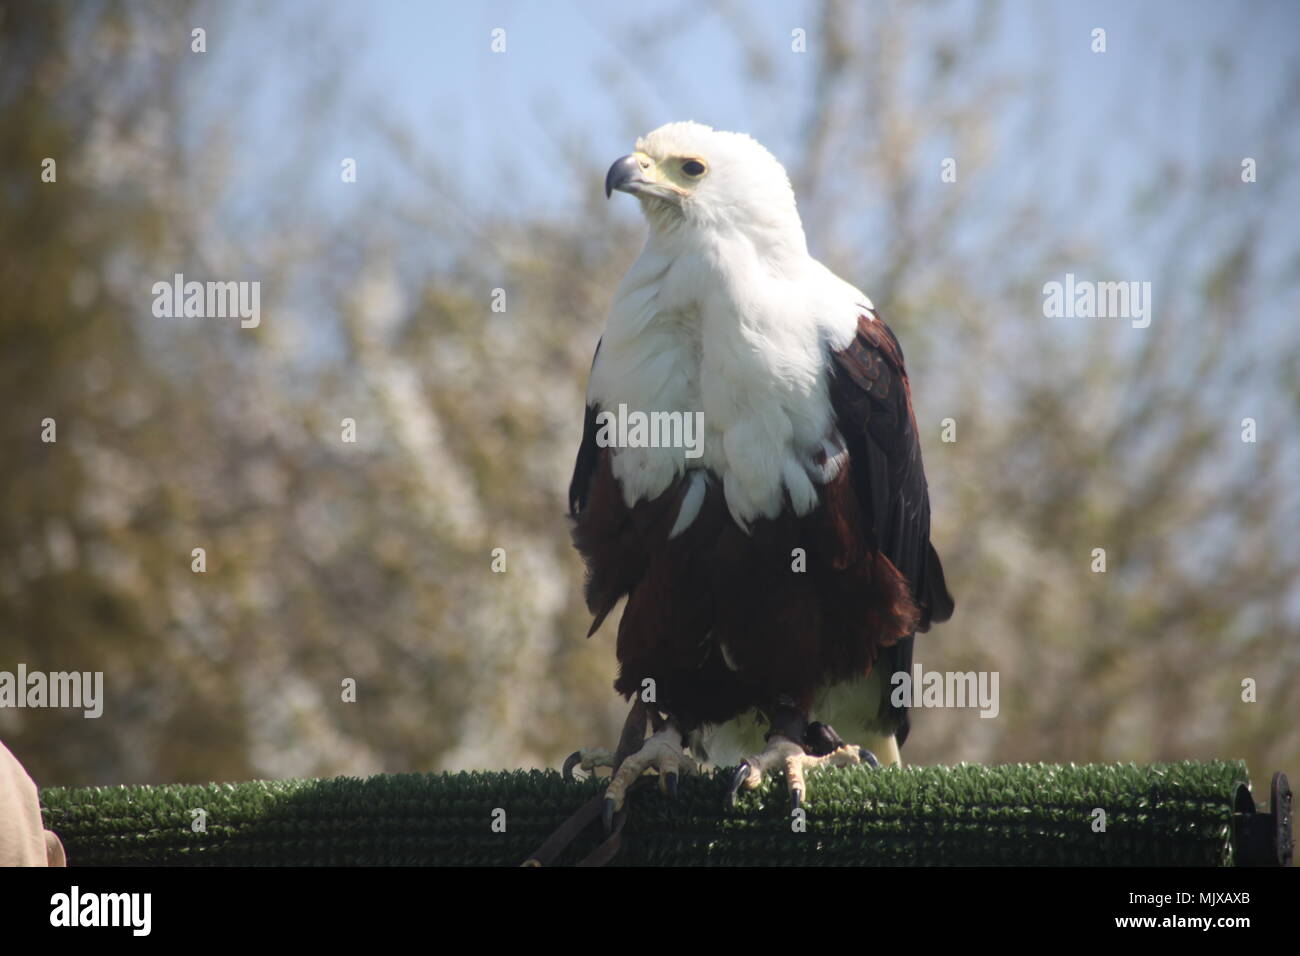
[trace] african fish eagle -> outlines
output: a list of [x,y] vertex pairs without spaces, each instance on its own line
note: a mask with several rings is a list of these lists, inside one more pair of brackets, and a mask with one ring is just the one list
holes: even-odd
[[[768,771],[783,770],[796,808],[805,793],[804,770],[817,764],[896,763],[909,728],[906,709],[890,705],[888,674],[911,669],[913,635],[949,618],[954,608],[931,537],[928,493],[902,350],[866,296],[810,256],[791,184],[782,165],[753,138],[688,121],[655,129],[609,169],[604,188],[637,196],[650,229],[645,247],[620,284],[591,368],[584,429],[568,496],[574,541],[587,566],[586,598],[596,630],[621,598],[628,598],[618,629],[616,690],[630,699],[652,689],[651,734],[620,766],[606,792],[606,819],[621,806],[627,786],[651,766],[673,794],[678,772],[694,772],[702,762],[739,766],[731,790],[757,786]],[[606,411],[703,415],[700,449],[611,440]],[[864,736],[869,747],[848,746],[830,725]],[[609,757],[578,752],[589,769]]]

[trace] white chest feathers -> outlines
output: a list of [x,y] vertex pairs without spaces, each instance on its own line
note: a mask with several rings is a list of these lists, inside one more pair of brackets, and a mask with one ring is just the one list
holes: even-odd
[[844,347],[856,330],[857,316],[871,307],[866,297],[812,260],[794,275],[775,276],[752,270],[744,278],[720,269],[709,257],[685,256],[666,259],[648,248],[621,285],[592,372],[588,398],[605,414],[597,441],[614,447],[613,469],[629,506],[662,493],[683,473],[692,472],[692,482],[672,534],[687,528],[704,498],[704,476],[708,471],[721,480],[730,514],[745,529],[758,517],[775,518],[788,502],[798,515],[806,514],[818,504],[817,486],[833,478],[842,460],[828,393],[830,349]]

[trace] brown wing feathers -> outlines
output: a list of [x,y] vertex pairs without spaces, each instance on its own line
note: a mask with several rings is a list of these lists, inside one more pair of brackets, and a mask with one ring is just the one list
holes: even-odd
[[866,508],[872,540],[910,582],[923,615],[917,629],[927,631],[931,623],[948,620],[953,611],[953,601],[947,591],[939,558],[930,543],[930,508],[919,439],[902,351],[895,337],[884,323],[865,314],[859,321],[858,335],[848,348],[834,354],[831,396],[839,429],[848,446],[855,471],[855,489]]

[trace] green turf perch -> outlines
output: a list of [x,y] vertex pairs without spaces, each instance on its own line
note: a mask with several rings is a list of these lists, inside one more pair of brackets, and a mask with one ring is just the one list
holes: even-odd
[[[726,808],[727,775],[684,780],[676,803],[651,789],[635,794],[617,865],[1234,865],[1277,830],[1273,815],[1251,813],[1246,766],[1238,761],[1150,765],[1038,765],[927,767],[873,771],[863,768],[825,771],[807,806],[806,831],[794,832],[784,789],[770,784]],[[62,838],[70,865],[472,865],[517,866],[603,782],[566,783],[553,771],[516,771],[226,784],[44,789],[41,796],[46,825]],[[558,862],[574,862],[600,843],[599,825],[587,829]]]

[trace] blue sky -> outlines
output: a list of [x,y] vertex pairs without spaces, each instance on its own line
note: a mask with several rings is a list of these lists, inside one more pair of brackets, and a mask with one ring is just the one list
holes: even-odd
[[[627,89],[652,125],[685,117],[752,132],[779,152],[793,133],[782,105],[757,100],[748,90],[729,25],[696,2],[638,5],[565,2],[488,2],[471,4],[414,0],[381,0],[364,4],[276,4],[270,24],[260,23],[267,11],[239,4],[234,23],[276,33],[276,18],[296,19],[309,11],[348,41],[345,60],[338,65],[354,97],[381,103],[440,154],[462,156],[470,169],[482,169],[521,145],[545,143],[558,128],[587,132],[595,155],[617,155],[640,130],[612,101],[610,90]],[[1209,97],[1220,82],[1210,64],[1216,50],[1241,53],[1237,67],[1246,94],[1277,88],[1285,62],[1294,67],[1300,5],[1285,3],[1166,2],[1158,3],[1006,4],[994,39],[998,63],[1048,70],[1059,100],[1058,121],[1047,138],[1064,161],[1097,149],[1097,133],[1159,131],[1170,146],[1195,151],[1216,134]],[[787,80],[792,100],[805,95],[808,58],[789,53],[791,28],[808,29],[810,47],[819,43],[818,25],[808,3],[741,4],[754,37],[770,40],[774,65]],[[671,36],[672,63],[619,45],[619,33],[631,26]],[[964,24],[976,9],[972,3],[941,3],[928,17],[936,29]],[[1090,30],[1098,25],[1107,29],[1108,53],[1098,56],[1089,50]],[[507,31],[507,53],[491,53],[491,31],[499,26]],[[1252,113],[1249,99],[1238,104],[1243,120]],[[277,60],[292,67],[292,55]]]
[[[365,202],[366,189],[338,191],[337,155],[358,158],[362,184],[401,185],[405,172],[365,123],[375,114],[387,117],[448,173],[446,187],[469,209],[516,215],[557,211],[600,187],[598,169],[628,150],[637,134],[669,120],[689,118],[753,134],[781,157],[799,140],[798,117],[811,92],[812,57],[790,53],[790,31],[802,26],[812,49],[824,41],[811,3],[739,3],[745,32],[765,49],[780,80],[777,99],[761,98],[746,77],[731,23],[691,0],[648,5],[522,2],[451,3],[438,0],[375,0],[366,4],[289,2],[269,5],[239,0],[219,7],[225,19],[210,39],[212,79],[206,93],[218,101],[237,80],[249,98],[235,145],[251,201],[271,169],[305,166],[301,182],[320,189],[310,202]],[[1300,4],[1285,2],[1224,3],[1163,1],[1148,3],[1049,4],[1020,2],[1002,4],[985,62],[1035,79],[1052,106],[1033,120],[1014,108],[1002,116],[1007,151],[991,174],[987,192],[1034,188],[1060,204],[1075,229],[1100,228],[1122,211],[1105,197],[1128,198],[1132,185],[1148,180],[1161,157],[1173,154],[1232,169],[1243,155],[1258,155],[1264,146],[1250,139],[1279,90],[1298,81],[1294,36],[1300,34]],[[306,64],[323,64],[339,85],[320,163],[294,154],[298,142],[284,132],[300,123],[302,103],[293,95]],[[980,5],[957,1],[922,6],[924,28],[964,44]],[[570,182],[556,175],[564,143],[591,157],[592,182]],[[1123,235],[1114,237],[1115,251],[1138,275],[1155,269],[1143,243],[1122,249]],[[1104,187],[1102,201],[1090,206],[1077,202],[1079,183],[1090,177]],[[1260,155],[1260,175],[1291,175],[1290,196],[1300,202],[1294,174]],[[1033,170],[1019,169],[1016,136],[1032,138]],[[668,39],[654,52],[626,39],[629,30]],[[1091,30],[1107,29],[1107,53],[1091,52]],[[1279,234],[1297,235],[1293,217],[1276,210]],[[493,29],[506,30],[506,53],[491,52]],[[1235,53],[1234,73],[1221,70],[1219,59]],[[617,214],[635,216],[631,203]]]

